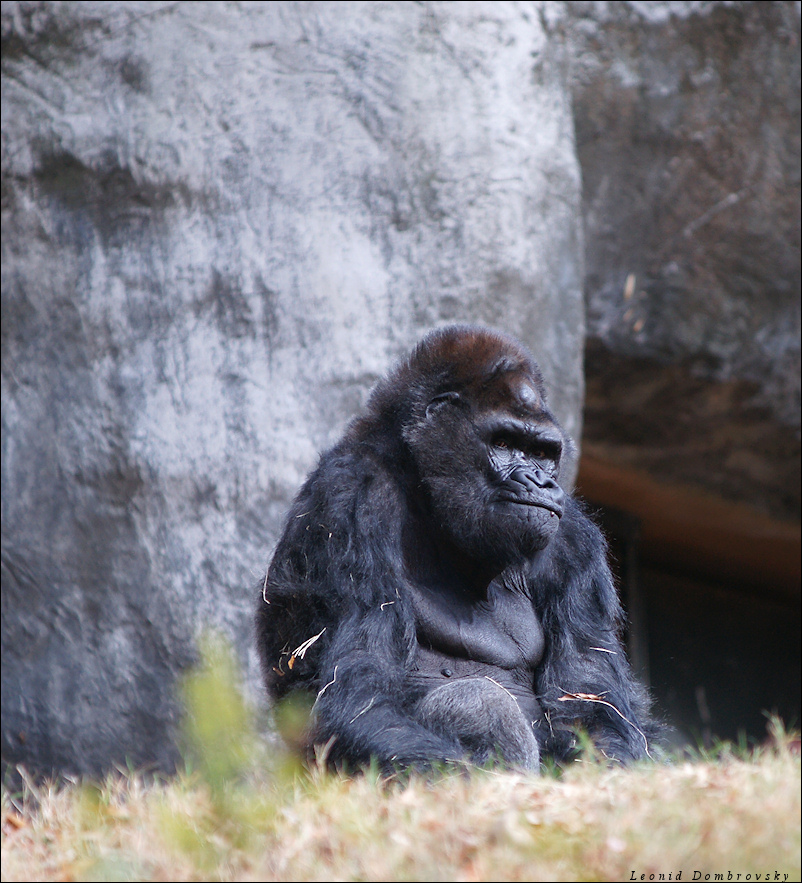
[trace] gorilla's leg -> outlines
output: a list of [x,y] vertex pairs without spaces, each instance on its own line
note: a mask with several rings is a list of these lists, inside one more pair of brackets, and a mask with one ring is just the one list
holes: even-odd
[[417,717],[426,726],[439,734],[458,738],[469,753],[473,762],[481,764],[497,756],[511,766],[531,770],[539,770],[539,748],[531,725],[522,713],[513,695],[503,687],[488,678],[467,678],[449,682],[434,689],[421,700],[417,707]]

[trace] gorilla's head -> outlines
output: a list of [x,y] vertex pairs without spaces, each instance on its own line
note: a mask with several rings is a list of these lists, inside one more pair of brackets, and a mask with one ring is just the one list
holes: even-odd
[[547,407],[544,382],[535,360],[517,341],[489,330],[468,326],[455,326],[433,332],[418,345],[414,353],[376,388],[370,402],[387,419],[390,414],[407,449],[428,502],[434,524],[468,560],[503,567],[522,560],[545,547],[558,529],[566,496],[558,484],[561,461],[570,442]]

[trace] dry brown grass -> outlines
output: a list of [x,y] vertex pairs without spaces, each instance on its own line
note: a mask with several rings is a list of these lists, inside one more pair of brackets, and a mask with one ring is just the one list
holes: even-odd
[[44,786],[31,781],[18,792],[4,789],[2,796],[2,877],[4,881],[130,880],[181,881],[410,880],[434,881],[631,880],[731,881],[800,880],[800,744],[775,722],[773,746],[749,755],[722,748],[714,758],[611,769],[590,760],[574,764],[558,777],[482,771],[389,783],[367,774],[354,779],[301,769],[286,755],[257,738],[239,688],[231,653],[212,641],[204,648],[204,664],[184,685],[188,714],[185,730],[186,755],[195,769],[160,782],[122,771],[98,785],[87,781]]
[[800,761],[784,747],[745,760],[727,757],[717,761],[645,766],[626,770],[577,763],[560,778],[486,772],[387,785],[366,776],[350,779],[320,773],[292,775],[278,771],[260,781],[253,777],[222,789],[210,788],[199,775],[183,775],[168,782],[147,784],[137,775],[110,776],[100,787],[75,783],[2,796],[2,878],[8,881],[75,880],[458,880],[627,880],[663,874],[665,880],[694,880],[694,871],[728,878],[800,880]]

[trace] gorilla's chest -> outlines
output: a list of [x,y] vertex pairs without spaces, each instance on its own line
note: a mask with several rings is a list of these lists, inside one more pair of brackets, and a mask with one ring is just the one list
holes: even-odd
[[411,590],[418,642],[422,647],[436,651],[446,656],[515,671],[532,671],[543,657],[544,639],[542,628],[529,598],[494,583],[485,599],[474,601],[455,592],[437,587],[433,589],[414,586]]

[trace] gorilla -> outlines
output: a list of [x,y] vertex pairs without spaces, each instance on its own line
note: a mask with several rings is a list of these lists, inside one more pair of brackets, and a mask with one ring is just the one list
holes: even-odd
[[517,340],[482,327],[454,326],[432,332],[373,389],[363,413],[354,419],[340,442],[322,456],[295,500],[260,592],[255,632],[267,691],[274,701],[304,693],[314,705],[302,745],[334,767],[354,769],[373,762],[385,773],[448,764],[500,765],[536,771],[546,756],[558,763],[572,756],[581,730],[604,756],[623,763],[647,756],[655,730],[645,692],[632,676],[619,636],[623,616],[607,562],[605,540],[578,500],[559,486],[561,468],[574,447],[548,408],[543,378],[531,354]]

